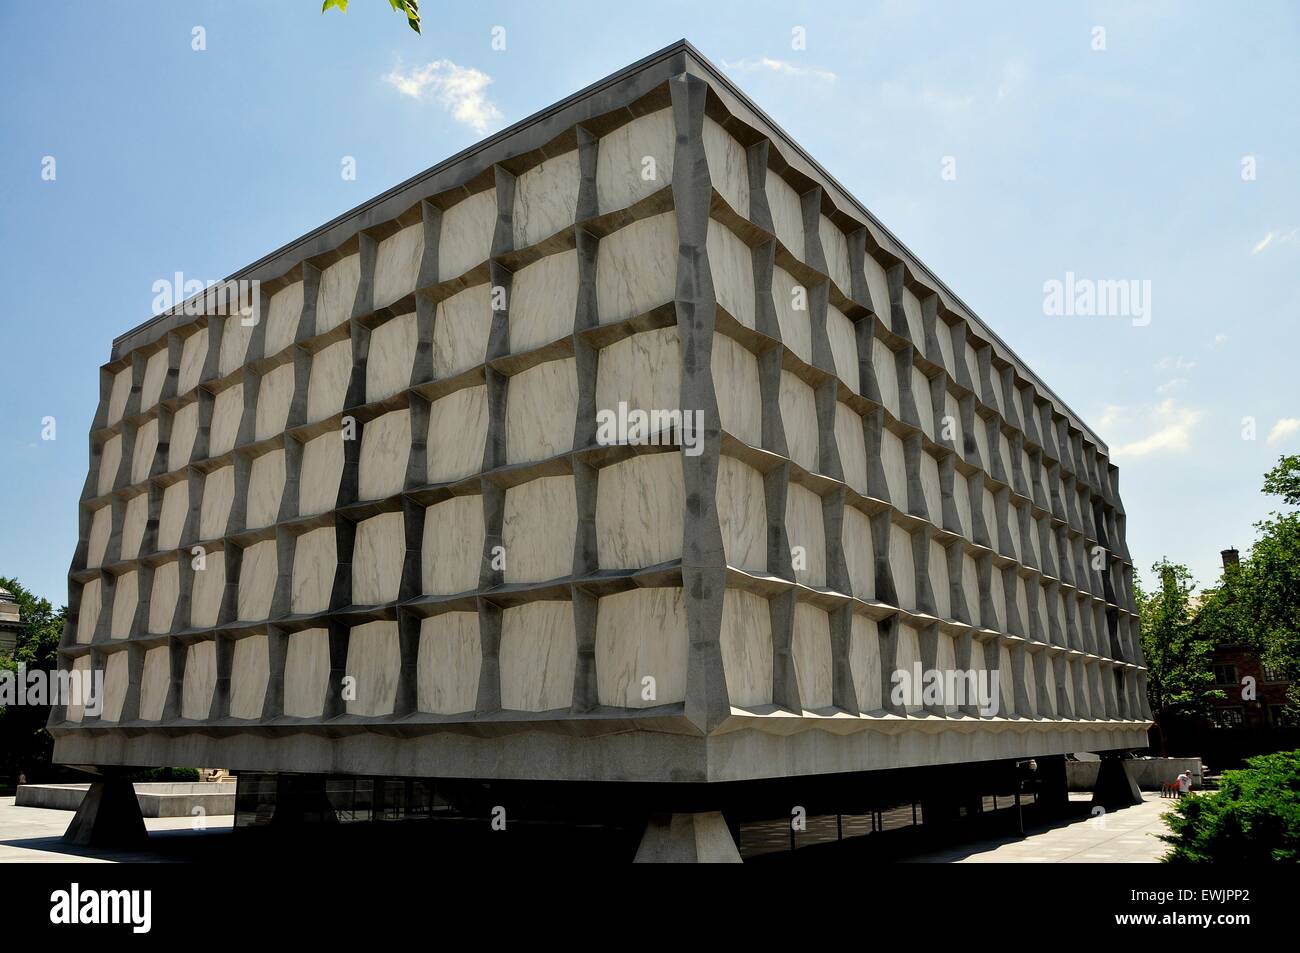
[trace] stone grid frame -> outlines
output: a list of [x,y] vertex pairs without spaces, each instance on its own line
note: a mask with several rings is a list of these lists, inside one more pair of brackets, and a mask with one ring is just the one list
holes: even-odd
[[[1082,721],[1107,748],[1140,743],[1148,716],[1122,504],[1104,446],[883,229],[856,209],[750,106],[685,44],[658,55],[668,75],[652,74],[617,108],[595,112],[534,147],[460,175],[457,186],[430,193],[262,284],[261,316],[235,366],[225,369],[226,318],[175,321],[103,366],[60,665],[126,665],[126,687],[109,707],[116,721],[56,709],[50,723],[59,739],[91,738],[89,750],[108,758],[122,731],[186,738],[264,729],[273,736],[381,731],[403,737],[467,723],[486,736],[585,720],[597,734],[649,726],[708,734],[742,725],[778,735],[823,724],[832,730],[933,731],[980,718],[971,707],[904,708],[890,703],[888,674],[903,658],[898,631],[911,628],[925,667],[941,664],[940,637],[950,639],[957,666],[979,645],[988,668],[1010,661],[1015,695],[1012,718],[981,719],[989,730],[1044,732]],[[597,446],[594,420],[599,351],[629,335],[676,327],[681,357],[681,406],[705,411],[705,453],[681,457],[687,510],[680,559],[638,570],[599,567],[595,518],[600,469],[665,448]],[[687,620],[686,684],[682,701],[635,711],[598,703],[595,606],[601,596],[659,586],[682,589]],[[509,308],[491,312],[483,361],[443,378],[433,374],[437,306],[460,291],[487,283],[511,291],[511,278],[529,263],[574,251],[578,286],[572,334],[521,352],[511,351]],[[572,604],[576,639],[571,704],[543,712],[501,709],[502,611],[541,600]],[[578,520],[571,575],[538,582],[508,582],[492,564],[510,487],[556,474],[572,476]],[[595,287],[600,242],[622,228],[667,212],[675,216],[679,245],[673,302],[602,325]],[[505,428],[510,378],[549,361],[572,359],[578,379],[573,448],[539,460],[509,464]],[[672,181],[626,207],[601,211],[596,188],[600,140],[631,120],[669,110],[675,136]],[[452,715],[418,711],[420,621],[450,611],[478,614],[480,664],[473,710]],[[446,596],[424,595],[421,563],[426,507],[467,495],[482,497],[484,546],[477,588]],[[729,697],[720,633],[725,590],[745,590],[767,601],[773,636],[769,703],[739,706]],[[481,473],[435,484],[426,483],[429,406],[438,399],[478,385],[487,389],[488,429]],[[728,566],[717,501],[720,460],[726,456],[761,472],[767,516],[766,573]],[[576,152],[579,178],[573,223],[527,246],[515,247],[515,183],[540,163]],[[353,629],[371,623],[395,623],[399,671],[388,716],[353,714],[340,699]],[[761,447],[722,429],[711,355],[717,336],[727,337],[756,357],[761,395]],[[353,560],[359,523],[400,513],[405,540],[397,599],[353,605]],[[411,441],[402,488],[377,500],[360,498],[360,461],[366,425],[396,410],[409,412]],[[441,219],[456,204],[495,190],[496,216],[488,257],[457,276],[440,276]],[[294,633],[326,632],[329,677],[322,714],[306,719],[285,714],[284,671]],[[345,417],[354,417],[362,437],[346,442],[335,507],[299,516],[304,446],[338,429]],[[708,247],[709,228],[725,228],[749,249],[755,281],[752,323],[718,303]],[[337,563],[327,609],[293,613],[294,550],[301,535],[333,527]],[[803,702],[794,621],[801,605],[828,613],[831,704],[811,711]],[[369,401],[368,361],[374,332],[413,314],[416,345],[406,388]],[[825,575],[822,586],[797,580],[785,514],[793,486],[821,501]],[[414,289],[377,309],[374,296],[379,243],[417,225],[425,240]],[[307,408],[314,355],[346,339],[352,359],[342,410],[310,421]],[[816,467],[793,462],[781,406],[783,374],[813,390],[817,425]],[[713,181],[704,139],[706,116],[744,148],[748,209],[743,215]],[[241,565],[258,544],[275,544],[276,569],[267,618],[240,620]],[[783,336],[771,279],[778,267],[807,290],[811,353],[801,356]],[[266,639],[261,716],[235,718],[234,657],[248,639]],[[326,269],[354,255],[360,268],[349,317],[317,333],[317,305]],[[246,519],[255,461],[282,450],[286,475],[275,520],[251,527]],[[877,625],[881,706],[863,710],[854,668],[854,617]],[[849,508],[870,524],[874,593],[855,595],[841,541]],[[224,568],[216,624],[188,626],[197,575],[188,567],[195,545]],[[289,366],[295,381],[283,429],[259,439],[258,401],[266,375]],[[861,420],[867,486],[850,486],[835,429],[841,405]],[[292,341],[265,354],[272,298],[301,281],[302,303]],[[208,477],[230,466],[234,485],[224,532],[206,538],[200,530]],[[232,449],[208,455],[218,396],[242,384],[242,413]],[[169,686],[159,718],[141,718],[145,657],[160,648]],[[852,323],[859,387],[851,387],[827,325],[831,308]],[[189,498],[177,545],[158,550],[167,491],[184,484]],[[778,179],[798,195],[801,235],[774,220],[767,185]],[[173,429],[181,413],[197,414],[191,453],[183,466],[170,466]],[[902,443],[905,488],[891,487],[880,449],[887,433]],[[175,572],[178,583],[168,619],[151,619],[155,578]],[[113,638],[117,587],[138,586],[127,638]],[[913,568],[907,580],[889,555],[894,532],[910,534]],[[195,387],[180,388],[196,333],[208,342]],[[933,541],[949,567],[947,599],[929,585]],[[1060,611],[1019,613],[1014,597],[1019,584]],[[186,683],[211,696],[204,717],[186,717]],[[874,294],[864,265],[869,257],[885,272],[889,296]],[[962,441],[938,439],[954,405]],[[927,457],[938,473],[939,505],[921,470]],[[1003,627],[978,623],[1000,617],[992,586],[1001,578]],[[976,562],[977,592],[965,585],[964,556]],[[962,508],[956,477],[962,477],[970,500]]]

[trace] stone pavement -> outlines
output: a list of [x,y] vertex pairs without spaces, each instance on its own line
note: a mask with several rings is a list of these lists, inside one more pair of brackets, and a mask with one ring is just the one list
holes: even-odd
[[[1109,812],[1097,818],[1074,819],[1046,827],[1027,831],[1025,837],[979,841],[910,857],[909,862],[928,863],[1156,863],[1168,849],[1157,836],[1168,831],[1161,817],[1176,802],[1160,797],[1158,792],[1143,792],[1144,804]],[[1089,794],[1071,795],[1071,800],[1088,802]]]
[[190,817],[144,819],[151,836],[151,848],[144,851],[118,851],[79,847],[62,843],[61,838],[73,817],[72,811],[15,806],[15,797],[0,797],[0,863],[62,863],[163,862],[188,859],[204,837],[216,834],[228,834],[233,826],[233,815],[206,817],[206,830],[194,831]]

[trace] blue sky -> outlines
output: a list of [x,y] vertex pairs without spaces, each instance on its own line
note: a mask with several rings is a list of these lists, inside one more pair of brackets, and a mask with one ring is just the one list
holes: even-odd
[[[942,277],[1109,443],[1118,462],[1134,559],[1144,571],[1163,554],[1189,565],[1204,585],[1214,581],[1221,547],[1249,547],[1252,523],[1276,505],[1258,492],[1264,470],[1300,444],[1300,109],[1300,7],[1283,3],[1216,4],[700,3],[426,3],[424,36],[415,36],[383,0],[353,0],[349,13],[320,15],[318,2],[170,2],[7,4],[0,8],[0,281],[8,294],[0,337],[0,571],[63,603],[101,365],[114,337],[149,318],[155,280],[175,274],[216,280],[446,156],[681,37],[689,38]],[[1150,281],[1150,319],[1044,315],[1044,282],[1077,278]],[[43,417],[57,418],[57,440],[41,440]],[[341,177],[343,156],[356,158],[356,180]],[[42,179],[43,157],[55,157],[56,179]],[[194,27],[202,27],[206,49],[192,50]],[[1242,439],[1245,417],[1254,418],[1256,439]],[[505,49],[493,49],[494,27],[504,27]],[[1253,157],[1255,178],[1242,178],[1245,157]],[[806,49],[793,48],[794,29],[802,27]]]

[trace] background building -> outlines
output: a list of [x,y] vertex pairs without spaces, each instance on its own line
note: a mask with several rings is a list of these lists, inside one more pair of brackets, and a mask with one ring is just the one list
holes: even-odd
[[[101,765],[223,764],[241,773],[254,806],[339,775],[605,786],[586,803],[634,795],[642,808],[693,813],[736,806],[749,785],[898,769],[962,771],[1077,751],[1144,747],[1148,716],[1123,510],[1105,444],[954,294],[706,60],[681,42],[449,159],[235,275],[259,281],[257,319],[176,308],[117,339],[102,373],[61,664],[106,670],[105,711],[56,710],[57,761]],[[702,414],[700,453],[657,442],[605,446],[597,421],[634,411]],[[897,700],[893,674],[972,671],[997,687],[992,712],[953,694]]]
[[11,657],[15,652],[18,638],[23,626],[17,601],[8,590],[0,587],[0,658]]

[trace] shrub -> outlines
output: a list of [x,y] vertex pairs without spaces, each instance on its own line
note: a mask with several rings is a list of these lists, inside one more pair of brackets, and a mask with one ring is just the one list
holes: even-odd
[[1166,817],[1171,833],[1160,838],[1172,848],[1163,860],[1172,863],[1203,862],[1227,862],[1246,863],[1276,861],[1300,862],[1300,750],[1248,758],[1246,769],[1224,772],[1219,790],[1185,796]]

